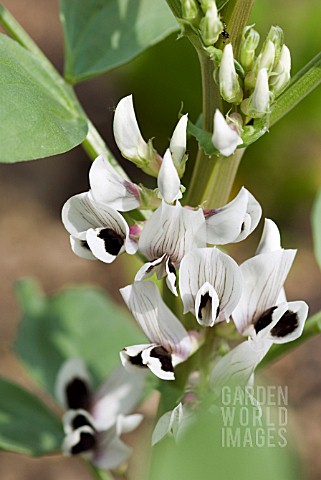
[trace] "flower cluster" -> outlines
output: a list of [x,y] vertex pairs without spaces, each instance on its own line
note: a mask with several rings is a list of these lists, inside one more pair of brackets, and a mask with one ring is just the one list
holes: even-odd
[[[181,204],[184,190],[180,180],[186,161],[186,138],[187,116],[182,116],[175,129],[168,148],[162,156],[152,146],[151,142],[145,142],[138,127],[131,96],[120,100],[115,112],[114,131],[117,144],[124,156],[157,177],[157,189],[150,191],[141,185],[136,185],[121,177],[102,154],[95,160],[90,170],[90,191],[74,196],[65,203],[62,213],[63,223],[69,232],[73,251],[81,257],[110,263],[124,252],[131,254],[137,252],[146,260],[136,274],[134,283],[120,289],[122,297],[148,339],[146,344],[127,346],[120,353],[122,365],[131,373],[150,371],[162,380],[175,380],[175,366],[186,361],[206,340],[206,331],[219,323],[234,321],[235,331],[247,338],[223,357],[211,355],[208,359],[212,373],[209,387],[214,389],[228,382],[245,384],[252,380],[254,369],[274,343],[283,343],[294,340],[301,334],[308,311],[307,305],[303,301],[287,302],[283,287],[287,275],[294,259],[295,251],[282,249],[278,228],[272,220],[266,220],[261,242],[255,255],[240,266],[217,246],[243,241],[256,227],[261,217],[261,207],[255,198],[243,187],[231,202],[220,208],[204,208]],[[91,446],[99,444],[95,432],[100,430],[92,407],[67,404],[74,411],[65,416],[66,450],[82,449],[82,431],[91,437]],[[184,314],[191,313],[195,318],[192,329],[188,329],[164,301],[156,284],[148,279],[154,275],[165,280],[169,295],[180,297]],[[156,441],[168,431],[177,430],[187,408],[181,404],[163,420],[156,430]],[[152,199],[149,210],[144,211],[145,220],[135,221],[132,211],[142,208],[142,197]],[[79,407],[88,423],[74,427],[73,419]]]

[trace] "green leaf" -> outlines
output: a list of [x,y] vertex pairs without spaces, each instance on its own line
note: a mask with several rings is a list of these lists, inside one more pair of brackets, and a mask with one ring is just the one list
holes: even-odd
[[36,159],[65,152],[73,148],[85,139],[87,132],[87,123],[75,105],[71,93],[64,84],[63,79],[59,85],[33,54],[5,35],[0,34],[0,79],[1,87],[0,92],[1,114],[0,145],[0,162],[13,162]]
[[313,206],[311,218],[313,238],[314,247],[314,251],[315,257],[321,270],[321,191],[319,191],[316,198]]
[[19,386],[1,378],[0,381],[0,449],[35,456],[47,454],[60,451],[63,438],[63,431],[61,423],[57,417],[36,397]]
[[205,153],[209,156],[213,156],[213,155],[217,156],[220,154],[219,152],[214,146],[212,142],[212,136],[213,134],[205,130],[194,124],[190,121],[188,121],[188,133],[196,138],[199,144],[199,147],[202,148]]
[[321,83],[321,51],[302,69],[293,77],[289,85],[283,93],[277,99],[270,116],[270,124],[273,125],[291,110],[313,90]]
[[[211,403],[210,411],[204,406],[198,414],[194,414],[194,420],[183,428],[177,443],[169,438],[164,440],[153,449],[154,453],[151,464],[151,474],[147,479],[152,480],[174,479],[179,480],[195,480],[196,478],[222,480],[228,479],[249,480],[268,480],[272,479],[293,480],[302,478],[302,472],[298,463],[297,457],[289,444],[285,447],[281,434],[289,441],[287,432],[280,432],[279,427],[278,407],[274,407],[275,403],[271,407],[267,406],[266,418],[263,405],[263,417],[258,421],[258,410],[256,406],[250,403],[250,396],[246,396],[244,391],[236,391],[237,397],[232,394],[229,402],[225,391],[224,405],[214,407]],[[233,447],[233,439],[236,443]],[[270,419],[265,422],[264,418]],[[240,396],[242,392],[244,397]]]
[[129,61],[149,47],[164,39],[169,34],[178,29],[178,25],[165,0],[61,0],[61,18],[64,32],[65,48],[65,75],[69,82],[75,83],[104,73]]
[[81,287],[66,289],[51,297],[44,297],[35,283],[29,280],[23,280],[18,284],[17,291],[23,313],[23,317],[19,330],[15,348],[17,355],[27,367],[33,378],[53,395],[57,373],[64,361],[71,357],[81,357],[86,363],[93,376],[97,387],[120,362],[118,353],[123,347],[133,344],[144,343],[145,339],[131,318],[127,317],[126,312],[116,305],[111,298],[98,289]]

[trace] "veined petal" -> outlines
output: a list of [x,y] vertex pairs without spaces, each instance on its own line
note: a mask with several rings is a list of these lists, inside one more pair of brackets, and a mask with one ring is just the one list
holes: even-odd
[[89,179],[93,197],[95,201],[105,204],[114,209],[120,211],[129,211],[135,209],[139,206],[139,193],[137,185],[130,182],[121,177],[111,165],[104,155],[99,155],[93,163],[89,173]]
[[162,257],[165,253],[169,257],[172,264],[177,268],[184,255],[193,248],[206,246],[205,218],[201,209],[195,211],[187,209],[181,206],[179,202],[174,205],[168,205],[163,201],[160,207],[157,209],[146,223],[141,234],[139,241],[139,249],[150,261]]
[[187,129],[188,115],[184,114],[179,120],[175,128],[170,141],[170,150],[174,164],[179,165],[185,154],[186,150],[186,133]]
[[237,147],[243,143],[242,138],[238,134],[226,121],[224,117],[221,112],[217,109],[214,115],[214,130],[212,138],[212,143],[219,151],[222,155],[227,157],[233,154]]
[[91,383],[89,374],[83,361],[79,358],[73,358],[66,361],[62,366],[58,373],[55,388],[55,393],[56,397],[62,406],[67,409],[82,409],[89,410],[91,402]]
[[260,241],[257,249],[256,254],[266,253],[276,251],[281,249],[281,244],[280,233],[276,224],[271,220],[266,218],[265,220],[264,227]]
[[129,95],[120,100],[115,111],[113,127],[116,144],[124,157],[130,160],[143,159],[149,159],[149,150],[148,145],[143,138],[139,129],[133,105],[132,95]]
[[[181,262],[179,282],[179,286],[180,292],[184,306],[184,313],[190,312],[194,312],[196,304],[196,298],[198,293],[205,283],[212,285],[219,299],[219,313],[218,320],[223,320],[228,319],[237,305],[241,296],[242,288],[242,278],[240,269],[233,259],[216,248],[203,248],[201,249],[195,249],[186,255]],[[217,310],[214,311],[215,316],[212,320],[213,324],[216,318]]]
[[97,431],[106,430],[115,424],[120,414],[126,415],[132,411],[139,402],[143,394],[145,383],[145,375],[141,374],[135,375],[131,374],[122,367],[118,367],[100,388],[94,397],[91,412],[95,422],[95,427]]
[[169,149],[167,149],[164,156],[158,175],[157,181],[159,190],[162,197],[167,203],[172,203],[182,197],[182,194],[180,190],[180,179],[178,175],[177,171],[174,165],[171,154]]
[[276,305],[278,297],[294,259],[296,252],[295,250],[284,250],[282,249],[274,252],[260,254],[253,257],[242,264],[240,268],[243,276],[243,291],[241,299],[233,313],[233,319],[238,330],[243,335],[247,335],[249,327],[251,329],[259,317],[270,308]]
[[207,233],[207,242],[211,244],[222,245],[229,243],[233,243],[244,239],[256,228],[261,216],[261,207],[254,197],[243,186],[237,196],[230,202],[222,208],[205,212]]
[[238,345],[222,358],[218,360],[213,369],[211,375],[211,386],[219,389],[226,385],[238,385],[245,386],[250,380],[257,366],[267,353],[273,343],[267,339],[259,342],[250,339],[243,342]]
[[157,278],[162,279],[166,274],[165,264],[166,260],[166,255],[164,254],[163,256],[150,262],[145,263],[137,272],[135,277],[135,281],[140,281],[150,277],[155,273],[157,273]]
[[182,361],[187,359],[190,353],[190,339],[187,332],[183,326],[167,306],[161,297],[159,292],[155,284],[146,280],[145,282],[137,282],[119,290],[125,302],[146,335],[153,344],[160,345],[168,352],[173,353],[182,358]]

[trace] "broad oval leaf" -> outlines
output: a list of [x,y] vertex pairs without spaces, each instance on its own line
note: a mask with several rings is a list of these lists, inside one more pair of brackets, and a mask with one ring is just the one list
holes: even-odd
[[23,280],[18,283],[18,294],[23,312],[23,316],[15,346],[16,353],[27,368],[29,372],[37,382],[54,396],[56,378],[58,371],[65,360],[72,357],[81,357],[84,361],[93,375],[95,386],[99,385],[114,368],[120,364],[119,353],[122,348],[129,345],[142,343],[146,340],[130,317],[108,296],[98,289],[85,287],[68,288],[53,296],[46,298],[40,290],[37,284],[30,280]]
[[178,29],[178,25],[165,0],[61,0],[61,18],[63,27],[65,44],[65,75],[69,82],[75,83],[104,73],[129,61],[149,47],[165,38],[169,34]]
[[61,421],[36,397],[19,386],[1,377],[0,382],[0,449],[34,456],[43,455],[60,451],[63,438],[63,431]]
[[0,34],[0,81],[1,85],[0,94],[1,113],[0,146],[0,162],[14,162],[41,158],[65,152],[73,148],[84,140],[87,134],[87,122],[75,106],[62,79],[60,84],[54,80],[35,56],[6,35]]

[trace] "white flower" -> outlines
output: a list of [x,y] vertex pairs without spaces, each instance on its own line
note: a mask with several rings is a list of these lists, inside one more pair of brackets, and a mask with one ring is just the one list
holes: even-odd
[[118,211],[129,211],[138,208],[140,203],[139,194],[139,187],[133,183],[121,177],[111,165],[104,155],[99,155],[94,161],[90,169],[89,176],[92,197],[96,202],[104,204]]
[[166,305],[162,299],[156,285],[151,282],[148,281],[144,282],[137,282],[119,290],[129,309],[151,343],[144,345],[138,345],[127,347],[120,353],[122,364],[130,371],[148,367],[155,375],[164,380],[174,380],[174,367],[188,358],[192,352],[193,346],[190,336],[181,323]]
[[174,165],[170,150],[167,149],[163,159],[162,164],[159,171],[157,179],[158,187],[163,200],[170,204],[182,197],[180,189],[181,185],[177,170]]
[[269,80],[270,84],[270,87],[274,94],[278,94],[282,92],[289,82],[290,81],[291,63],[291,56],[289,48],[284,44],[281,49],[280,55],[277,63],[271,75]]
[[184,114],[179,120],[175,128],[170,141],[170,150],[174,164],[180,177],[183,175],[185,168],[185,164],[187,159],[186,150],[186,142],[188,115]]
[[62,220],[66,229],[70,234],[71,246],[75,254],[86,259],[98,259],[106,263],[111,263],[117,256],[125,251],[130,254],[134,254],[137,250],[137,244],[130,239],[129,234],[129,228],[123,217],[114,209],[106,205],[94,201],[89,191],[72,197],[64,205],[62,211]]
[[238,266],[234,260],[227,255],[221,252],[216,248],[204,248],[193,250],[184,257],[181,263],[179,284],[180,292],[184,306],[184,313],[193,312],[199,324],[206,326],[213,326],[215,322],[225,320],[229,321],[229,317],[235,308],[241,296],[242,288],[242,278]]
[[214,115],[214,129],[212,138],[212,142],[214,146],[218,149],[223,156],[229,156],[233,154],[238,145],[240,145],[243,143],[242,139],[237,132],[231,125],[227,123],[224,117],[220,111],[217,108]]
[[83,455],[99,468],[112,469],[117,467],[127,460],[132,451],[120,438],[122,434],[134,430],[142,422],[142,415],[138,414],[128,415],[135,407],[142,396],[144,385],[144,375],[135,376],[128,374],[125,369],[119,368],[113,373],[96,393],[92,392],[90,377],[82,360],[78,358],[73,358],[64,363],[58,374],[56,386],[56,396],[66,410],[63,420],[65,436],[62,448],[65,455]]
[[223,207],[205,211],[207,238],[207,243],[218,245],[223,245],[229,243],[234,243],[244,240],[257,226],[261,217],[262,210],[258,202],[249,191],[242,187],[237,196],[229,203]]
[[301,335],[308,312],[308,307],[304,301],[286,302],[283,290],[283,285],[293,262],[296,252],[295,250],[285,250],[279,247],[280,243],[276,225],[269,221],[265,227],[259,249],[260,253],[246,261],[240,266],[243,277],[243,290],[241,299],[232,315],[236,326],[240,334],[249,335],[254,339],[261,339],[268,340],[272,343],[285,343],[296,339]]

